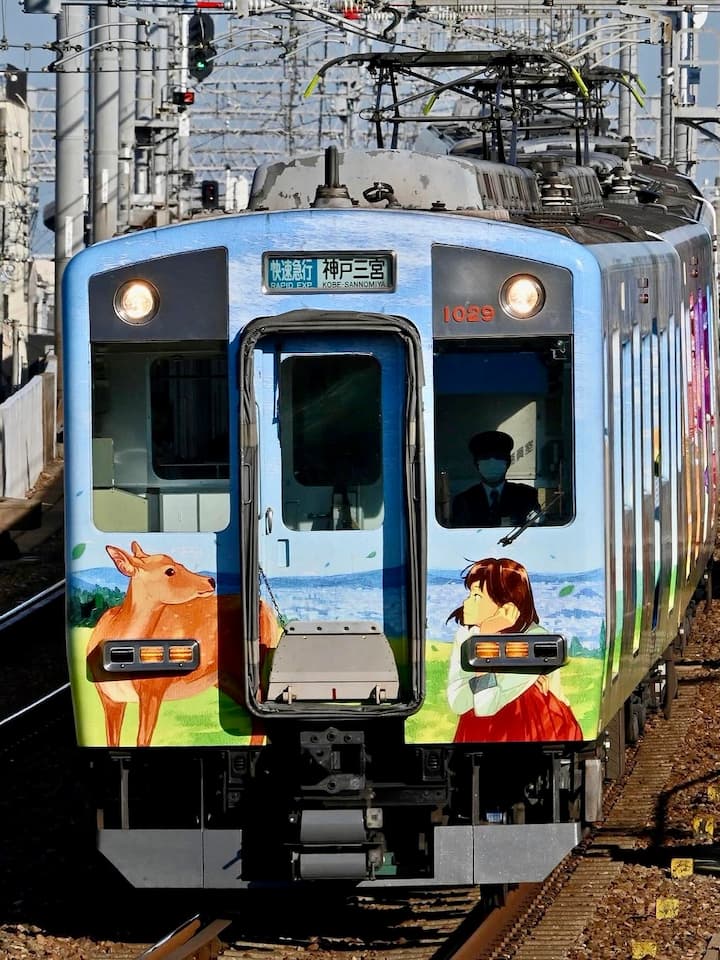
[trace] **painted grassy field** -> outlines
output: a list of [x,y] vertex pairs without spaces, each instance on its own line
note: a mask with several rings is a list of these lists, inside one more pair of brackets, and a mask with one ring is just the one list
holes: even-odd
[[[153,746],[183,746],[241,745],[248,742],[251,730],[250,715],[230,698],[215,688],[211,688],[188,699],[165,701],[162,706],[153,740]],[[406,740],[410,743],[432,742],[439,743],[452,741],[458,717],[450,711],[446,697],[448,667],[452,644],[428,642],[426,649],[426,690],[425,703],[419,712],[408,719],[406,726]],[[71,675],[76,703],[76,719],[79,743],[90,746],[102,746],[106,743],[103,710],[94,685],[87,682],[85,652],[92,628],[75,627],[73,631],[73,651]],[[597,723],[598,703],[597,693],[602,667],[601,659],[573,658],[563,669],[563,687],[586,737],[594,737]],[[134,746],[137,731],[138,713],[137,703],[128,703],[121,736],[121,746]]]
[[[248,713],[229,697],[213,687],[185,700],[165,701],[161,707],[157,726],[152,741],[152,746],[178,746],[241,745],[248,742],[251,730],[251,719]],[[73,654],[71,664],[71,676],[76,706],[76,725],[81,745],[102,746],[106,744],[103,708],[94,685],[86,682],[86,648],[93,628],[74,627],[73,632]],[[138,727],[138,708],[136,703],[128,703],[121,734],[121,746],[134,746]]]
[[[406,740],[413,743],[430,742],[452,742],[458,718],[449,708],[446,697],[447,677],[452,644],[428,641],[426,652],[426,695],[424,707],[407,721],[406,728]],[[563,670],[562,677],[563,689],[572,706],[575,715],[588,739],[594,738],[598,721],[600,680],[602,671],[602,660],[578,657],[570,660]]]

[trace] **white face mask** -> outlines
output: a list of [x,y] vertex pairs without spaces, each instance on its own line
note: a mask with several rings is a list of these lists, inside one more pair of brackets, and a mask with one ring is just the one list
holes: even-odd
[[506,460],[496,459],[484,459],[476,462],[476,467],[482,480],[489,485],[495,485],[500,483],[504,480],[508,467]]

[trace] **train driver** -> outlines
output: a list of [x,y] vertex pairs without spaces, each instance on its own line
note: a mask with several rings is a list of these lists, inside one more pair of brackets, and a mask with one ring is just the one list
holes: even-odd
[[452,504],[452,527],[499,526],[518,526],[525,523],[530,512],[540,510],[536,489],[527,484],[506,481],[506,474],[510,464],[514,442],[511,436],[501,431],[485,431],[472,436],[468,445],[481,481],[455,497]]

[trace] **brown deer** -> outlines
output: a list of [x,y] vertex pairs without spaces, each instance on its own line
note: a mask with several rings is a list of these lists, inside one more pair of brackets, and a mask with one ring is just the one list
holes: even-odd
[[[136,701],[139,705],[138,746],[148,746],[151,742],[162,702],[188,697],[218,684],[239,703],[244,701],[238,670],[223,673],[221,681],[218,674],[218,630],[227,631],[237,651],[241,642],[239,597],[217,597],[214,578],[190,571],[167,554],[148,554],[133,540],[130,553],[108,544],[106,550],[120,572],[130,580],[123,603],[106,611],[99,620],[90,638],[87,651],[88,665],[103,706],[108,747],[118,746],[127,703]],[[102,668],[101,645],[105,639],[154,639],[195,639],[199,642],[200,664],[192,673],[168,676],[138,676],[134,678],[116,679],[117,675],[108,673]],[[259,623],[261,650],[275,647],[280,633],[272,611],[260,600]],[[251,742],[261,742],[262,738],[255,732]]]

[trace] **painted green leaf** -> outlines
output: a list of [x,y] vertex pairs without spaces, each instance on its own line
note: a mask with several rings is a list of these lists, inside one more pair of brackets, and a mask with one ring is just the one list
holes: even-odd
[[567,584],[560,589],[559,594],[562,597],[567,596],[574,591],[574,584]]
[[73,547],[71,555],[73,559],[77,559],[81,557],[85,551],[86,547],[86,543],[79,543]]
[[376,556],[376,551],[371,551],[367,556],[368,559],[373,558]]

